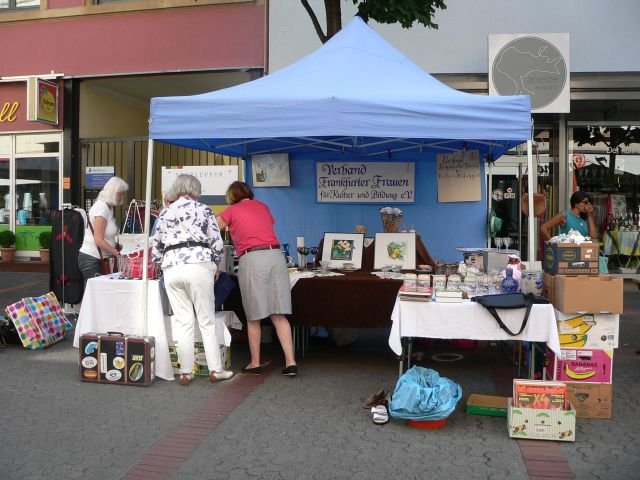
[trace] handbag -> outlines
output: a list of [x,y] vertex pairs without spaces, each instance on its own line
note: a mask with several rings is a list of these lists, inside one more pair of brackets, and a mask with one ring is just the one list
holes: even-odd
[[[499,326],[507,333],[511,336],[517,336],[523,331],[527,324],[531,309],[534,303],[550,303],[545,299],[532,294],[514,293],[508,294],[484,295],[472,297],[472,300],[481,305],[495,318]],[[519,309],[526,308],[525,314],[520,328],[516,333],[512,332],[502,321],[497,313],[496,309]]]

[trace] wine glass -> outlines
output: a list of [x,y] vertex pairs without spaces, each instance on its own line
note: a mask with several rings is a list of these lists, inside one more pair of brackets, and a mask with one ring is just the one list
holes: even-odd
[[296,248],[301,257],[300,258],[300,263],[299,268],[301,269],[305,269],[306,267],[306,257],[309,253],[310,249],[307,247],[303,247],[301,246]]
[[505,247],[505,250],[508,250],[510,245],[512,244],[512,239],[509,237],[504,237],[503,239],[503,243]]
[[315,267],[315,258],[319,251],[319,247],[315,246],[309,248],[309,253],[310,253],[312,257],[311,262],[314,267]]
[[503,245],[503,237],[495,237],[495,243],[498,251],[500,251],[500,250]]

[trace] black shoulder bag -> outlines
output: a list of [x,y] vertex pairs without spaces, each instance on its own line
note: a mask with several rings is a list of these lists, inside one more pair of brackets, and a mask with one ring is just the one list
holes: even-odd
[[[517,336],[523,331],[527,324],[531,309],[534,303],[550,303],[545,299],[533,295],[535,294],[511,293],[509,294],[485,295],[472,297],[472,300],[483,306],[494,317],[501,328],[511,336]],[[520,308],[526,308],[525,314],[520,329],[515,333],[510,330],[502,321],[497,313],[496,309],[518,309]]]

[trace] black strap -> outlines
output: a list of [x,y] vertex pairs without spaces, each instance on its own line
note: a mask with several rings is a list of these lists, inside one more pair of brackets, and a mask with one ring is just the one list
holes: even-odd
[[94,231],[91,221],[90,221],[88,213],[87,214],[87,221],[92,234],[92,236],[94,240],[94,244],[96,245],[97,251],[98,251],[100,260],[103,260],[103,257],[102,252],[100,248],[95,242],[95,238]]
[[533,302],[528,302],[526,309],[525,315],[520,328],[518,332],[514,333],[503,323],[494,307],[485,306],[488,312],[494,317],[501,328],[507,333],[511,336],[517,336],[523,331],[527,324]]
[[187,241],[176,244],[165,246],[164,250],[164,254],[165,253],[171,250],[183,248],[195,247],[199,246],[204,248],[209,249],[211,248],[209,244],[203,242]]

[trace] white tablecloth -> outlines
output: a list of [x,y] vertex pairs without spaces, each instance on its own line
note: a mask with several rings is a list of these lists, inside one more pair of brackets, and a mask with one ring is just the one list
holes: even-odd
[[[142,292],[143,282],[139,280],[112,279],[107,276],[93,278],[88,281],[75,331],[74,347],[78,348],[80,335],[90,332],[103,333],[113,331],[133,335],[144,335],[142,317]],[[169,342],[172,342],[172,335],[170,317],[163,308],[163,302],[167,306],[166,295],[162,294],[159,280],[148,280],[149,303],[148,308],[148,330],[145,335],[154,337],[156,354],[155,367],[156,376],[168,380],[174,380],[174,375],[169,354]],[[242,324],[235,313],[230,311],[216,312],[216,332],[219,344],[229,346],[231,342],[231,336],[227,327],[242,329]],[[194,327],[195,341],[199,341],[199,328]]]
[[[460,303],[450,303],[403,301],[397,298],[392,315],[392,325],[389,341],[390,348],[398,355],[402,354],[401,337],[413,337],[455,339],[496,340],[521,340],[537,342],[546,342],[551,350],[560,356],[560,346],[553,305],[549,304],[534,304],[530,313],[527,325],[520,335],[513,337],[500,328],[493,316],[481,305],[467,300]],[[502,310],[498,310],[501,320],[513,331],[519,331],[525,309]]]
[[143,295],[143,282],[139,280],[130,280],[112,279],[107,276],[93,278],[88,280],[75,330],[74,347],[78,347],[80,335],[90,332],[103,333],[112,331],[133,335],[145,335],[154,337],[156,354],[155,365],[156,376],[171,381],[174,377],[169,354],[168,343],[159,282],[155,280],[148,280],[148,331],[144,333],[142,317]]

